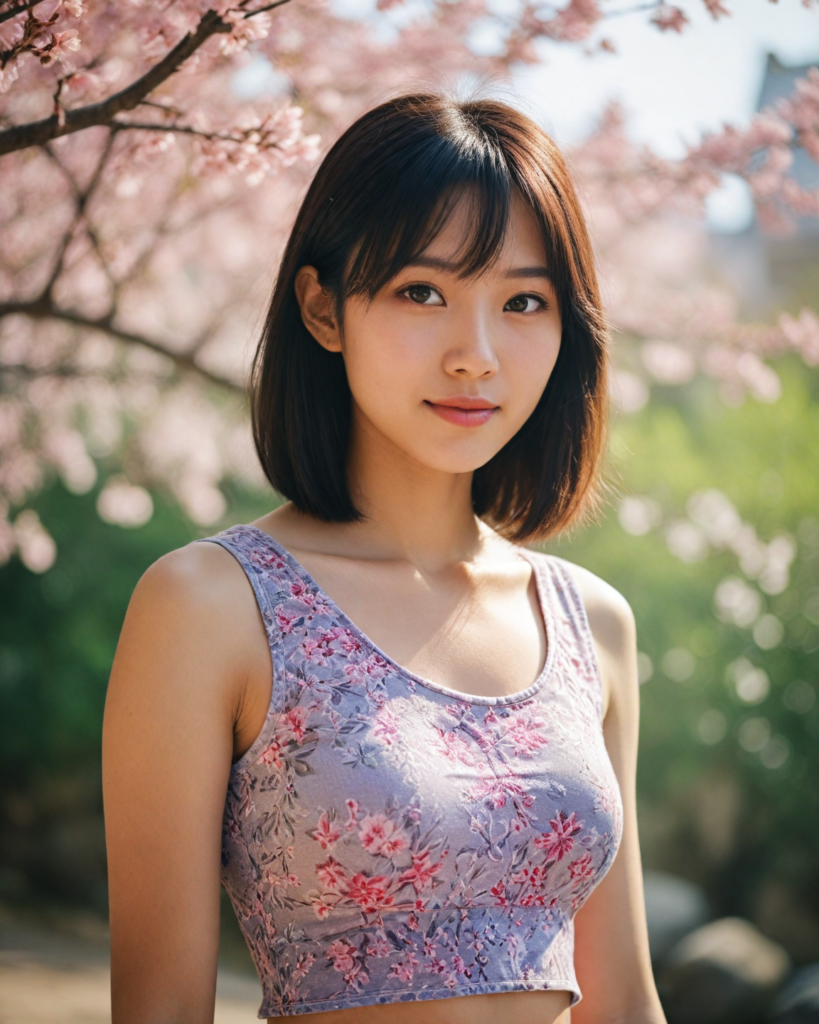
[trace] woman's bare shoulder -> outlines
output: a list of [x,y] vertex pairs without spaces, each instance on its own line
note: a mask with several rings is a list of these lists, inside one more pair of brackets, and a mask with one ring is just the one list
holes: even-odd
[[181,659],[195,649],[198,654],[197,659],[216,657],[223,670],[215,678],[229,688],[240,686],[247,675],[249,654],[255,650],[259,629],[257,621],[260,614],[251,586],[241,566],[229,552],[216,543],[190,542],[161,556],[147,567],[135,586],[128,609],[125,625],[134,642],[162,643],[171,657],[175,648]]

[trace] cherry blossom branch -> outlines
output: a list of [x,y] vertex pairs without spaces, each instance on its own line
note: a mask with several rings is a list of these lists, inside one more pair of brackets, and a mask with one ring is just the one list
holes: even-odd
[[[0,155],[35,146],[41,146],[53,139],[98,125],[113,126],[115,115],[138,107],[152,92],[176,72],[183,63],[214,35],[231,33],[235,27],[234,22],[211,10],[202,17],[196,29],[188,34],[161,60],[140,78],[124,89],[103,101],[72,110],[55,112],[51,117],[0,131]],[[291,0],[277,0],[272,5],[242,14],[246,19],[289,2]]]
[[182,371],[188,373],[193,372],[211,383],[239,394],[245,394],[245,388],[235,381],[208,370],[197,363],[192,354],[199,350],[210,335],[210,331],[202,338],[198,339],[186,353],[174,352],[160,341],[122,329],[113,323],[113,314],[95,318],[88,317],[75,311],[64,309],[54,304],[46,294],[27,302],[15,302],[0,304],[0,320],[10,315],[23,315],[35,320],[51,319],[88,330],[97,330],[126,343],[146,348],[171,360]]
[[0,24],[16,17],[31,10],[45,0],[30,0],[30,2],[24,3],[4,11],[0,11]]

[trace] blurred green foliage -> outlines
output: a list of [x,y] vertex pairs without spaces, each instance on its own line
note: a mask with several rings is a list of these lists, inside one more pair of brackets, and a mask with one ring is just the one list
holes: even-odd
[[[623,494],[647,497],[660,512],[640,536],[620,524],[616,494],[600,522],[546,547],[589,568],[625,594],[636,614],[643,675],[638,791],[643,864],[696,880],[706,888],[714,914],[736,913],[751,918],[801,960],[819,957],[819,798],[819,703],[815,699],[819,638],[819,372],[782,360],[783,398],[768,406],[748,399],[739,409],[723,406],[709,381],[698,379],[683,388],[656,389],[648,406],[637,415],[615,417],[610,461]],[[273,496],[227,492],[229,510],[223,522],[204,529],[189,523],[171,503],[154,494],[155,513],[145,526],[128,530],[101,522],[94,507],[98,490],[76,497],[56,482],[31,503],[58,545],[58,559],[45,574],[34,574],[13,557],[0,572],[0,899],[32,903],[64,900],[105,909],[105,876],[100,777],[100,734],[107,679],[128,601],[143,570],[164,553],[235,522],[248,522],[273,507]],[[687,564],[670,553],[666,539],[667,525],[685,518],[690,494],[713,489],[721,491],[765,542],[786,531],[797,545],[788,588],[776,595],[759,591],[760,614],[774,617],[783,626],[781,642],[757,644],[753,622],[741,627],[717,617],[713,596],[725,577],[744,577],[735,553],[724,549]],[[754,701],[741,699],[735,681],[737,660],[768,674],[769,691]]]
[[[662,519],[638,537],[619,526],[615,502],[600,524],[547,548],[589,568],[623,592],[633,608],[638,626],[638,647],[650,660],[652,672],[641,688],[641,742],[638,769],[639,818],[644,864],[683,875],[704,885],[714,914],[739,914],[753,919],[802,961],[819,956],[819,687],[819,374],[796,362],[777,364],[784,386],[782,399],[768,406],[749,399],[740,408],[726,408],[707,381],[653,393],[652,402],[635,417],[620,416],[613,429],[610,460],[625,494],[652,498],[662,511]],[[667,526],[684,518],[691,494],[713,489],[723,493],[765,542],[785,532],[796,544],[788,588],[769,595],[747,580],[762,601],[758,617],[742,627],[718,617],[714,597],[721,580],[744,577],[736,553],[714,549],[705,559],[685,564],[668,551]],[[764,671],[770,687],[739,697],[736,664]],[[753,631],[761,615],[772,629]]]

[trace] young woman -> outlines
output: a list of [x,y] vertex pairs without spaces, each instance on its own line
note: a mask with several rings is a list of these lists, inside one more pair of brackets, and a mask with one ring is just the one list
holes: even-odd
[[525,115],[501,103],[410,94],[361,116],[327,154],[306,195],[286,249],[252,373],[252,418],[256,450],[272,486],[289,500],[252,523],[236,525],[161,557],[140,579],[128,609],[111,676],[104,723],[104,791],[109,862],[114,1024],[202,1024],[213,1019],[221,881],[232,900],[264,987],[260,1018],[313,1015],[327,1024],[569,1024],[606,1024],[664,1024],[649,959],[635,804],[638,702],[634,619],[624,597],[586,569],[522,546],[564,529],[594,505],[606,420],[606,332],[586,229],[564,161],[551,139]]

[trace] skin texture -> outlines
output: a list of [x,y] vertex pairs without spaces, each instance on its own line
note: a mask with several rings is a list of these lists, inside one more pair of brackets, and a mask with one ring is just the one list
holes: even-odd
[[[548,276],[519,270],[545,267],[545,255],[532,212],[517,199],[500,259],[480,277],[462,280],[444,265],[458,252],[469,210],[460,207],[424,254],[427,265],[406,267],[372,300],[349,298],[341,331],[313,267],[301,268],[295,286],[305,323],[318,343],[343,355],[354,402],[349,474],[354,497],[366,518],[358,524],[327,524],[300,514],[289,503],[255,521],[294,555],[362,630],[395,660],[414,672],[469,695],[511,694],[528,687],[543,668],[548,645],[530,566],[513,546],[473,517],[470,494],[472,472],[498,451],[529,417],[551,374],[561,342],[560,312]],[[115,656],[104,717],[103,768],[111,911],[113,1024],[201,1024],[212,1021],[218,941],[220,827],[230,763],[247,751],[262,727],[271,693],[271,662],[262,620],[249,583],[231,554],[215,545],[198,544],[170,552],[148,568],[134,591]],[[624,597],[586,569],[570,566],[589,615],[604,684],[604,738],[623,793],[624,838],[614,864],[575,918],[576,968],[584,998],[570,1016],[568,992],[517,992],[304,1015],[326,1024],[501,1024],[665,1024],[650,969],[634,796],[639,714],[634,617]],[[482,425],[463,426],[438,416],[429,405],[463,395],[489,400],[495,410]]]

